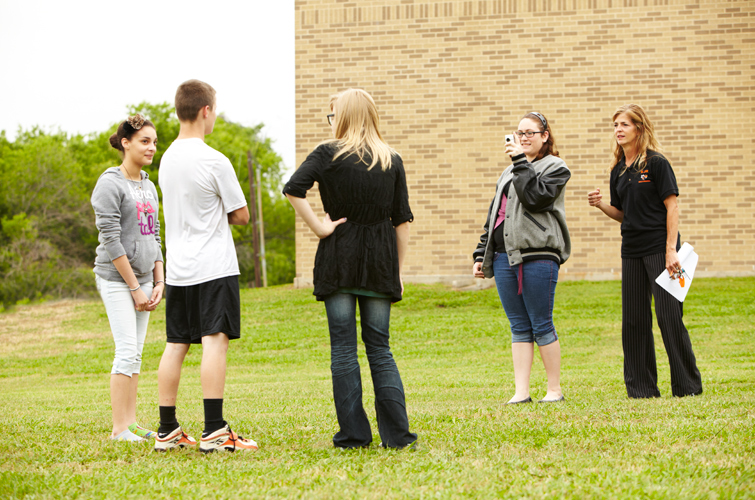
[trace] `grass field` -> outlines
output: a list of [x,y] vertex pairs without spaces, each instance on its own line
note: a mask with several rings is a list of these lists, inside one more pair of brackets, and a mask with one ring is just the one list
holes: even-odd
[[[67,301],[21,306],[0,315],[0,498],[629,498],[755,498],[755,328],[755,278],[697,279],[685,305],[685,319],[703,378],[704,392],[700,397],[672,399],[667,358],[658,331],[655,336],[662,399],[628,400],[623,386],[620,329],[620,282],[565,282],[558,285],[555,318],[562,346],[562,385],[567,400],[564,404],[503,406],[514,391],[508,325],[494,289],[471,292],[452,291],[439,286],[408,286],[405,300],[393,307],[392,347],[404,380],[411,427],[419,434],[420,446],[417,451],[379,449],[369,371],[360,346],[366,408],[376,437],[371,449],[342,452],[331,447],[336,426],[329,372],[329,345],[324,307],[307,291],[286,287],[242,291],[242,339],[231,344],[224,413],[236,431],[259,442],[259,452],[203,456],[195,449],[157,455],[149,445],[110,442],[109,373],[113,350],[106,316],[100,301]],[[152,315],[140,383],[138,415],[142,425],[157,427],[157,367],[164,344],[164,307]],[[194,346],[186,360],[179,397],[178,418],[191,435],[200,437],[203,415],[199,377],[200,348]],[[545,373],[536,355],[532,384],[533,399],[545,395]]]

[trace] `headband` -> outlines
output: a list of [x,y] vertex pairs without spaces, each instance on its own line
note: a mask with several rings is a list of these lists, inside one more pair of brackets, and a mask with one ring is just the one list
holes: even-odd
[[547,121],[543,115],[537,112],[533,111],[528,114],[530,114],[535,115],[540,121],[542,124],[545,132],[547,129]]

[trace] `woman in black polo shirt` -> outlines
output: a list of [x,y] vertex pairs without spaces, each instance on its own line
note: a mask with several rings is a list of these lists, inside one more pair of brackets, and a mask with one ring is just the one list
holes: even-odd
[[655,299],[655,311],[670,364],[672,393],[678,397],[702,394],[702,384],[688,332],[682,321],[682,304],[655,283],[655,279],[665,268],[672,274],[682,269],[677,253],[681,243],[678,229],[679,211],[677,203],[678,189],[674,173],[667,159],[660,153],[653,126],[642,107],[628,103],[613,114],[615,143],[613,148],[614,158],[610,176],[610,205],[603,202],[599,188],[588,194],[589,204],[598,208],[611,218],[621,223],[622,246],[622,342],[624,353],[624,375],[628,396],[632,398],[660,397],[657,381],[657,372],[652,329],[651,294]]

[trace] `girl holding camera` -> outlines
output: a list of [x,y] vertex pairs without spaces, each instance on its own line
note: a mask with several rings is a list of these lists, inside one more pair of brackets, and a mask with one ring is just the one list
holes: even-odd
[[534,355],[534,344],[537,343],[547,376],[547,393],[539,402],[543,403],[564,401],[564,397],[560,386],[560,346],[552,315],[559,267],[569,258],[571,247],[569,232],[565,221],[564,188],[571,175],[570,170],[559,156],[549,122],[541,113],[531,112],[524,115],[514,136],[507,136],[506,151],[513,161],[499,177],[480,241],[473,254],[474,260],[473,273],[476,278],[495,278],[500,299],[510,323],[512,335],[512,352],[516,391],[507,404],[533,402],[530,393],[530,378]]

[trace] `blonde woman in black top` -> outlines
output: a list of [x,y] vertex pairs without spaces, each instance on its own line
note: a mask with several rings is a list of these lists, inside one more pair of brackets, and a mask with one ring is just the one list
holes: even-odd
[[674,173],[667,159],[658,151],[659,145],[655,137],[653,124],[639,105],[628,104],[617,109],[613,116],[615,144],[610,179],[610,204],[604,203],[599,189],[588,193],[588,202],[621,224],[622,244],[622,342],[624,353],[624,377],[628,396],[632,398],[660,397],[652,329],[651,294],[655,299],[656,315],[670,364],[672,392],[677,397],[702,394],[702,384],[688,332],[682,320],[682,304],[655,283],[655,279],[665,268],[670,273],[681,272],[681,266],[677,252],[680,247],[680,237],[678,231],[679,211],[677,201],[679,193]]
[[[331,367],[335,405],[340,429],[333,438],[334,446],[341,448],[367,447],[373,439],[370,425],[362,405],[362,392],[360,370],[357,357],[356,305],[359,305],[363,340],[372,375],[379,432],[383,447],[400,448],[412,445],[418,437],[409,431],[403,385],[389,346],[389,326],[391,303],[401,300],[403,292],[401,270],[408,243],[409,223],[414,219],[410,208],[402,158],[381,138],[376,107],[371,96],[363,90],[349,89],[332,97],[328,120],[335,138],[318,146],[306,159],[284,187],[284,192],[297,212],[320,239],[315,259],[314,276],[314,295],[325,304],[331,338]],[[306,199],[306,193],[317,182],[326,214],[321,222]]]

